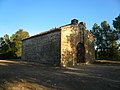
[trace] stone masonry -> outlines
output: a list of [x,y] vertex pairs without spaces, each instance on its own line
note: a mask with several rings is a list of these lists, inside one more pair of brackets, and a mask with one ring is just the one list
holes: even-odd
[[55,28],[49,31],[45,32],[39,34],[23,40],[22,43],[22,58],[23,60],[39,62],[40,63],[44,63],[54,65],[60,65],[64,67],[69,66],[75,65],[79,63],[90,63],[94,62],[95,58],[94,53],[95,53],[94,48],[94,38],[93,34],[86,30],[86,26],[85,23],[82,22],[78,23],[78,20],[74,19],[73,19],[70,24],[64,26],[58,27],[60,28]]

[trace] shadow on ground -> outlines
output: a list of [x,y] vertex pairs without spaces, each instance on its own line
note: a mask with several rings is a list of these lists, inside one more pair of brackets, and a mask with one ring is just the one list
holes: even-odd
[[77,66],[65,68],[57,67],[52,67],[41,64],[30,62],[6,60],[0,60],[0,90],[120,90],[120,64],[110,63],[104,63],[96,62],[96,64],[87,65],[83,64]]

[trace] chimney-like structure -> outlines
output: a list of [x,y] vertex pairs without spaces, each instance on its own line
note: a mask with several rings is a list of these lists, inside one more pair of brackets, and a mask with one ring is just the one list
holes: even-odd
[[78,24],[78,20],[77,19],[73,19],[72,21],[71,19],[71,24],[75,25]]
[[79,24],[84,26],[85,27],[86,27],[86,23],[84,22],[80,22]]

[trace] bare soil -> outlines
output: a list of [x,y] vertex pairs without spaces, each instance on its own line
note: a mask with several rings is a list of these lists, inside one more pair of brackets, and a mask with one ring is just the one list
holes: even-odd
[[120,62],[116,61],[112,61],[102,60],[103,61],[98,60],[95,64],[90,64],[88,65],[84,64],[76,65],[78,66],[64,68],[60,67],[54,67],[48,66],[41,64],[30,62],[21,61],[13,60],[0,60],[0,90],[120,90]]

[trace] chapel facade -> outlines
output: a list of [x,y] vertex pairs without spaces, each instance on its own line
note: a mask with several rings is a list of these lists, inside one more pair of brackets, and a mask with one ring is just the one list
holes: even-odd
[[75,65],[81,63],[93,63],[95,60],[94,40],[94,35],[90,32],[87,30],[86,25],[84,22],[80,22],[79,24],[78,20],[74,19],[72,19],[70,24],[65,25],[58,28],[55,28],[45,32],[32,36],[23,40],[22,43],[22,59],[25,60],[30,61],[34,61],[39,63],[43,63],[53,65],[59,65],[64,67],[69,66]]

